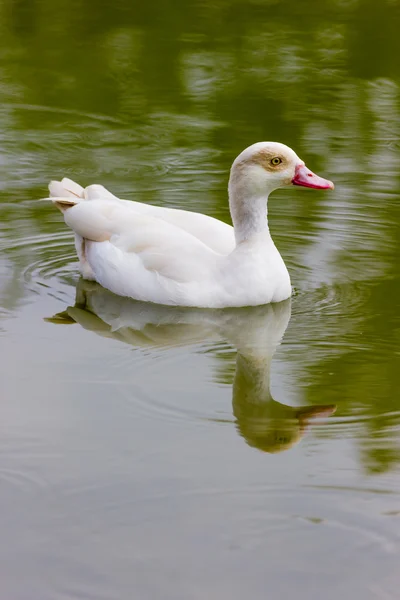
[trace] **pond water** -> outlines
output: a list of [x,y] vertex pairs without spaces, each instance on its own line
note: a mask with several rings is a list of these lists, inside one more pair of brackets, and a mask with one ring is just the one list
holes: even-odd
[[[0,409],[0,595],[8,600],[57,599],[151,600],[269,598],[384,600],[398,597],[400,536],[400,232],[400,70],[400,3],[396,0],[307,1],[203,0],[98,3],[93,0],[4,0],[0,7],[0,285],[1,400]],[[333,193],[295,188],[278,191],[269,199],[270,227],[291,274],[295,292],[291,301],[275,306],[225,311],[171,309],[120,299],[98,286],[79,279],[72,236],[58,211],[42,200],[49,180],[68,176],[83,184],[102,183],[120,197],[203,212],[229,222],[226,187],[229,167],[236,154],[253,142],[270,139],[291,145],[313,171],[336,182]]]

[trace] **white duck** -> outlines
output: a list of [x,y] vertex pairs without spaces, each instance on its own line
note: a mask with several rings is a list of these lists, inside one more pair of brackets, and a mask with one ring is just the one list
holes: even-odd
[[262,305],[283,300],[291,296],[291,284],[287,269],[270,235],[267,218],[267,202],[269,194],[277,188],[294,184],[319,189],[333,189],[333,183],[312,173],[292,149],[282,144],[273,142],[259,142],[245,149],[235,160],[231,169],[229,184],[229,204],[234,228],[207,215],[180,210],[157,207],[119,199],[106,190],[103,186],[93,185],[85,189],[68,179],[49,183],[51,199],[64,214],[65,221],[74,231],[82,275],[99,283],[116,294],[140,300],[169,305],[214,308]]

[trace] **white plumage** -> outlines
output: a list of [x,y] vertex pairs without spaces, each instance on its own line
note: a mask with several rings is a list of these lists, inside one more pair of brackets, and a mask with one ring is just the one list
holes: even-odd
[[318,184],[295,182],[298,167],[305,169],[304,164],[290,148],[281,144],[264,142],[246,149],[235,161],[232,167],[229,188],[229,199],[234,228],[216,219],[199,213],[153,206],[119,199],[99,184],[84,188],[65,177],[61,182],[52,181],[49,186],[51,199],[64,214],[65,223],[75,232],[75,243],[83,277],[96,281],[114,293],[140,300],[170,305],[217,308],[266,304],[288,298],[291,293],[290,278],[283,261],[270,236],[267,219],[267,201],[269,193],[279,187],[293,183],[310,187],[333,187],[330,183],[312,174]]

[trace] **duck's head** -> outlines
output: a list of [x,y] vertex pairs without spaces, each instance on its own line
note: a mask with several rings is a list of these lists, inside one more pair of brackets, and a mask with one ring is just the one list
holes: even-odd
[[244,438],[249,446],[257,448],[263,452],[274,453],[285,451],[300,442],[309,427],[313,426],[313,421],[330,417],[336,410],[336,405],[305,406],[297,408],[280,403],[271,398],[265,402],[252,403],[249,399],[233,398],[233,409],[237,420],[236,423],[238,431]]
[[275,142],[259,142],[245,149],[234,161],[231,171],[231,185],[245,185],[249,194],[254,195],[264,195],[278,188],[293,185],[319,189],[334,189],[334,183],[315,174],[306,167],[304,163],[291,148],[283,144]]

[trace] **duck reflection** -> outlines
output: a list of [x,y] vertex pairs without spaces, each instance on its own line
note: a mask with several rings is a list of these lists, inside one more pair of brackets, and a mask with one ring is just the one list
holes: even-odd
[[233,387],[233,411],[236,421],[238,430],[245,439],[249,445],[270,453],[276,453],[290,448],[300,440],[313,419],[330,416],[336,409],[336,405],[325,405],[294,407],[282,403],[275,400],[270,393],[269,376],[270,359],[249,357],[238,352],[236,362],[236,369]]
[[202,341],[225,340],[237,350],[232,401],[233,411],[238,431],[249,445],[265,452],[274,453],[286,450],[299,442],[313,419],[330,416],[336,409],[335,405],[325,405],[294,407],[280,403],[272,397],[270,390],[270,374],[272,357],[281,341],[290,319],[290,300],[276,304],[249,308],[213,310],[163,306],[139,302],[115,295],[97,284],[81,279],[77,284],[75,305],[47,320],[56,323],[78,323],[84,328],[106,337],[110,337],[138,347],[169,347],[194,344]]

